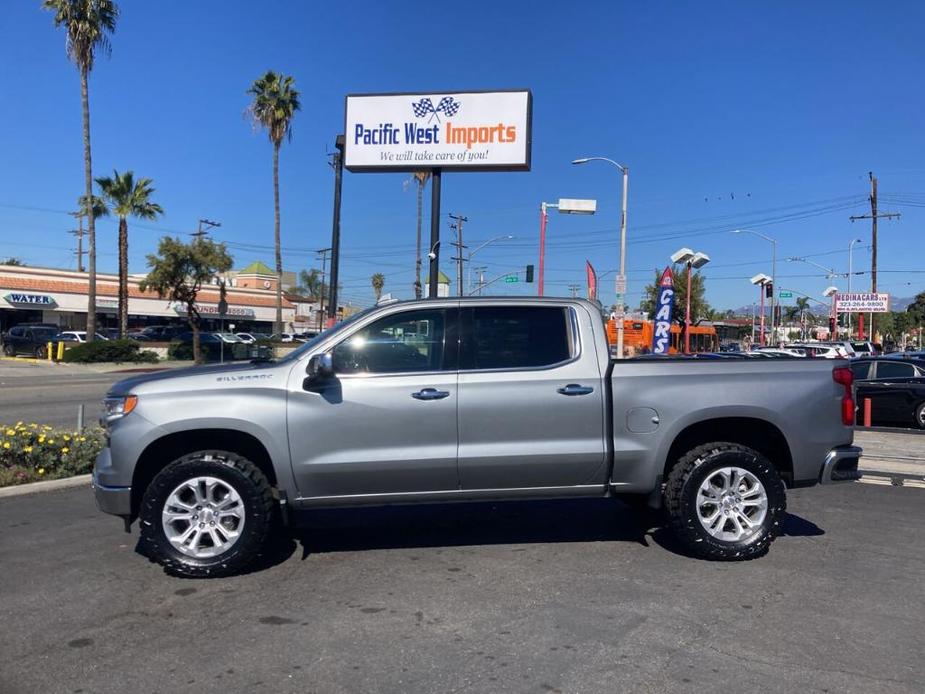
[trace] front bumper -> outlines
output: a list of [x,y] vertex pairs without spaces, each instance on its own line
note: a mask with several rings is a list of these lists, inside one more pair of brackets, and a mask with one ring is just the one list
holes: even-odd
[[862,449],[855,446],[840,446],[833,449],[827,454],[821,470],[819,480],[820,484],[826,484],[859,480],[862,476],[858,469],[859,459],[862,453]]
[[111,468],[110,448],[106,447],[100,452],[93,471],[92,484],[97,505],[100,511],[111,514],[126,517],[131,515],[131,486],[112,486],[104,483],[105,472]]

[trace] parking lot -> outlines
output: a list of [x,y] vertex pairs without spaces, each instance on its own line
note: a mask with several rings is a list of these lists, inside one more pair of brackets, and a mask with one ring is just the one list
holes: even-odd
[[710,563],[679,555],[662,531],[651,532],[626,507],[608,500],[431,506],[414,509],[315,512],[305,530],[281,544],[251,574],[220,580],[183,580],[170,577],[135,552],[136,533],[124,535],[117,520],[98,513],[87,488],[0,500],[0,563],[6,572],[0,598],[0,690],[7,694],[34,692],[345,692],[370,691],[579,692],[621,691],[920,692],[925,676],[922,636],[925,631],[925,490],[855,484],[792,492],[785,532],[765,558],[741,564]]

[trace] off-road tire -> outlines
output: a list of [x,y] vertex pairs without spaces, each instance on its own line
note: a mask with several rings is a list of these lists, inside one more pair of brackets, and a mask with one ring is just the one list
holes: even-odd
[[35,347],[34,354],[35,359],[47,359],[47,347],[43,345]]
[[[202,450],[185,455],[169,464],[157,474],[145,491],[139,513],[140,527],[140,550],[151,559],[162,565],[168,573],[179,576],[204,578],[228,576],[238,573],[257,558],[266,545],[268,536],[275,523],[277,516],[272,489],[264,473],[249,460],[235,453],[216,450]],[[215,477],[232,486],[242,499],[245,515],[243,532],[231,547],[223,553],[210,558],[196,558],[180,552],[168,539],[162,524],[162,511],[169,495],[181,482],[200,476]]]
[[[696,447],[680,458],[669,473],[665,490],[666,511],[674,534],[687,550],[695,555],[709,560],[736,561],[753,559],[764,555],[780,531],[786,510],[786,498],[784,484],[771,462],[760,453],[743,445],[727,442],[713,442]],[[723,467],[738,467],[753,474],[764,488],[768,501],[767,513],[759,531],[741,541],[726,541],[713,537],[701,524],[696,506],[698,489],[708,476]]]

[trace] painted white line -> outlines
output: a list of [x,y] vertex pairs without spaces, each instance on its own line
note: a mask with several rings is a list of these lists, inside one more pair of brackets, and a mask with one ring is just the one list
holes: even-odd
[[874,484],[879,485],[892,486],[892,480],[888,478],[875,477],[867,475],[863,475],[859,481],[866,484]]
[[58,479],[11,486],[0,488],[0,499],[4,498],[44,492],[62,489],[86,486],[89,490],[92,478],[92,474],[86,474],[68,478]]

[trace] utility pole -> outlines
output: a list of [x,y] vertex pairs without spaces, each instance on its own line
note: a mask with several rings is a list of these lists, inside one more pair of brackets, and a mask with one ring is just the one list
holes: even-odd
[[320,306],[319,308],[318,329],[320,333],[324,328],[324,292],[326,273],[327,254],[331,252],[332,248],[324,248],[316,251],[316,253],[321,254],[322,258],[321,287],[320,286],[319,298]]
[[339,273],[340,226],[343,170],[343,159],[345,147],[345,138],[343,134],[335,136],[335,151],[332,156],[332,165],[335,175],[335,180],[333,208],[331,256],[331,271],[329,299],[328,306],[333,320],[329,321],[333,325],[337,318],[337,301]]
[[464,259],[463,250],[467,248],[463,243],[463,224],[468,221],[467,217],[460,215],[456,215],[450,214],[449,217],[455,222],[449,226],[456,231],[456,242],[451,244],[456,248],[456,256],[451,259],[457,261],[457,285],[458,289],[457,296],[464,296],[463,285],[463,267]]
[[572,298],[577,298],[578,292],[581,288],[579,284],[570,284],[568,289],[572,292],[571,293]]
[[[862,219],[871,219],[872,227],[871,226],[872,241],[871,252],[872,250],[871,263],[871,293],[877,293],[877,250],[878,246],[877,237],[877,228],[878,218],[897,218],[901,216],[900,213],[886,213],[878,212],[877,193],[877,188],[878,180],[871,171],[869,174],[871,188],[870,199],[871,213],[867,215],[850,216],[850,221],[854,221]],[[870,319],[869,332],[873,340],[875,333],[874,314],[870,312]]]
[[[212,221],[207,219],[199,219],[198,224],[197,231],[188,234],[198,240],[202,239],[209,233],[208,229],[220,227],[221,223]],[[206,225],[206,229],[202,228]]]
[[77,272],[84,272],[83,259],[84,252],[83,249],[83,237],[85,233],[83,226],[83,221],[84,215],[80,213],[71,213],[79,219],[79,228],[76,230],[71,230],[68,232],[76,236],[77,240],[77,250],[74,252],[77,257]]

